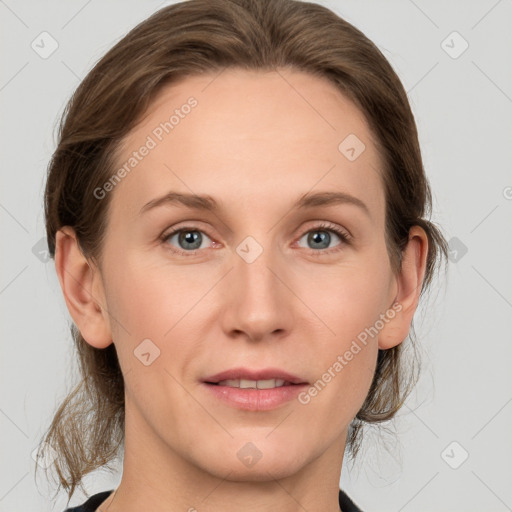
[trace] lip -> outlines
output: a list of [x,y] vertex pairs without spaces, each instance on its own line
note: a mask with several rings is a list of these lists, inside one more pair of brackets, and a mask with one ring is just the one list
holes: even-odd
[[[247,411],[269,411],[297,398],[300,392],[305,390],[309,384],[303,379],[283,370],[276,368],[268,368],[257,370],[253,370],[245,368],[233,368],[205,378],[202,383],[204,388],[212,395],[228,406]],[[291,383],[272,389],[237,388],[215,384],[221,381],[231,379],[263,380],[275,378]]]
[[224,380],[233,379],[261,380],[274,379],[281,379],[294,384],[308,384],[308,382],[297,376],[278,368],[266,368],[257,370],[241,367],[237,367],[215,374],[203,379],[203,383],[217,383]]
[[268,389],[253,389],[255,388],[244,389],[225,386],[203,382],[202,384],[206,391],[228,406],[247,411],[268,411],[276,408],[294,399],[309,386],[306,384],[294,384]]

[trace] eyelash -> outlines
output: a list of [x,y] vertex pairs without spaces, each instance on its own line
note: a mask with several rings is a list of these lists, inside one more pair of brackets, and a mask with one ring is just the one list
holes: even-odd
[[[330,223],[322,223],[314,227],[303,233],[299,239],[303,237],[306,234],[316,231],[327,231],[334,232],[339,237],[342,242],[340,245],[334,248],[320,250],[306,249],[309,253],[315,256],[320,256],[337,252],[343,249],[343,245],[352,243],[351,242],[352,237],[346,231],[342,230],[335,225]],[[171,237],[177,233],[184,232],[192,232],[197,231],[205,234],[211,239],[210,235],[202,230],[192,226],[183,226],[185,227],[180,227],[170,232],[165,232],[160,238],[161,241],[169,250],[180,255],[193,256],[203,249],[198,249],[191,251],[186,251],[172,247],[166,243]]]

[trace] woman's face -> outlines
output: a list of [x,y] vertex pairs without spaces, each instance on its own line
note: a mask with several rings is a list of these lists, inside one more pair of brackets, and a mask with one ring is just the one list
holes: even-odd
[[[126,405],[126,452],[135,453],[138,461],[163,470],[167,461],[179,461],[222,478],[256,480],[288,476],[321,457],[342,458],[349,424],[363,404],[373,377],[382,326],[389,324],[398,283],[392,273],[385,243],[385,197],[381,179],[382,165],[363,114],[328,82],[297,71],[257,72],[226,70],[220,74],[190,78],[162,90],[141,123],[127,137],[117,158],[119,184],[104,187],[97,195],[112,194],[98,292],[108,313],[104,313],[125,379]],[[277,387],[290,374],[301,384]],[[244,389],[256,381],[268,390]],[[235,374],[218,375],[233,369]],[[242,388],[234,388],[242,378]]]

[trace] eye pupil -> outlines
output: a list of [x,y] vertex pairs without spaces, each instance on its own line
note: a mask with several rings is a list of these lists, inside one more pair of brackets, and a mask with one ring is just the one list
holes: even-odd
[[[185,246],[184,248],[191,249],[193,250],[198,248],[202,245],[201,244],[200,236],[198,231],[184,231],[179,234],[179,239],[180,245],[183,241],[186,244],[191,244],[193,245],[196,241],[196,245],[192,247],[188,246],[189,247]],[[199,244],[197,244],[198,239],[199,240]]]
[[330,235],[328,232],[324,231],[315,231],[309,236],[309,240],[314,242],[315,243],[321,243],[326,241],[328,242],[324,245],[326,246],[320,248],[325,248],[329,246],[330,239]]

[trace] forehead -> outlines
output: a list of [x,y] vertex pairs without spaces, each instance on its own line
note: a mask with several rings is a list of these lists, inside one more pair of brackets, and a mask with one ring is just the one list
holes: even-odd
[[[298,71],[282,70],[269,72],[228,69],[218,73],[188,77],[177,83],[165,86],[155,98],[139,123],[124,139],[117,156],[117,165],[130,170],[116,187],[113,202],[127,214],[159,195],[172,190],[190,193],[207,194],[237,206],[264,204],[294,200],[308,191],[323,190],[344,191],[363,199],[376,214],[383,211],[383,192],[380,173],[381,163],[369,128],[362,112],[327,80]],[[125,165],[133,158],[134,151],[138,153],[133,165]]]

